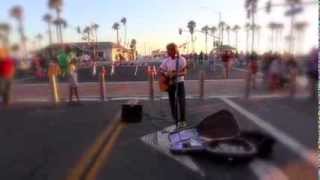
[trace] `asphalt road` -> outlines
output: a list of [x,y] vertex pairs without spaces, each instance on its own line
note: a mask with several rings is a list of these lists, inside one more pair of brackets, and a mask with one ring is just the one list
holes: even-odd
[[[156,101],[142,101],[144,109],[143,123],[137,124],[129,124],[118,131],[118,136],[107,152],[108,156],[101,155],[95,160],[99,162],[93,173],[97,179],[146,179],[150,180],[163,179],[217,179],[222,180],[245,179],[249,180],[262,179],[283,179],[296,180],[300,179],[317,180],[317,169],[303,154],[299,148],[297,149],[290,145],[289,141],[294,144],[298,144],[312,154],[317,149],[317,128],[316,121],[317,107],[315,102],[307,99],[291,100],[284,98],[270,98],[248,100],[236,99],[187,100],[188,122],[195,125],[208,115],[222,109],[228,109],[234,114],[240,125],[241,129],[262,131],[275,136],[277,140],[273,154],[269,159],[256,159],[248,164],[232,165],[209,158],[189,157],[193,163],[201,169],[202,173],[193,171],[185,164],[145,143],[141,137],[154,133],[172,124],[166,100]],[[2,144],[0,152],[0,179],[33,179],[38,180],[51,179],[55,180],[65,179],[79,162],[82,156],[96,144],[98,138],[110,125],[111,120],[115,118],[120,109],[120,105],[125,101],[110,101],[104,103],[86,102],[81,106],[69,106],[63,105],[54,108],[43,104],[18,104],[6,110],[0,110],[1,117],[0,126],[0,137]],[[269,126],[258,124],[253,121],[256,117],[274,128],[270,130]],[[286,135],[288,141],[284,141],[278,132]],[[248,116],[249,111],[254,117]]]
[[2,143],[0,153],[0,179],[15,180],[60,180],[65,179],[67,175],[75,165],[75,164],[85,151],[92,145],[96,138],[108,124],[120,107],[120,102],[111,102],[107,104],[93,103],[86,103],[82,106],[74,107],[63,105],[59,107],[54,107],[44,104],[18,104],[6,110],[0,109],[1,124],[0,127],[0,142]]
[[[217,179],[221,180],[242,179],[291,179],[295,180],[300,179],[317,179],[317,169],[308,165],[300,156],[285,145],[279,142],[275,145],[272,157],[268,159],[258,159],[248,164],[236,165],[231,165],[225,162],[216,161],[215,159],[194,157],[191,158],[199,167],[203,172],[204,176],[199,173],[192,171],[182,164],[178,162],[171,157],[160,152],[142,142],[139,138],[146,134],[154,132],[158,129],[168,126],[171,122],[149,118],[145,118],[143,124],[131,125],[124,131],[110,156],[110,158],[104,167],[100,172],[98,179],[189,179]],[[309,149],[316,150],[316,142],[317,128],[315,119],[316,115],[316,106],[309,101],[305,100],[291,102],[285,99],[269,99],[249,102],[239,99],[232,99],[237,103],[262,118],[273,126],[287,134],[296,141],[304,145]],[[197,123],[205,117],[213,112],[223,109],[227,109],[233,112],[243,130],[254,130],[263,131],[269,133],[251,121],[246,117],[220,100],[210,100],[205,102],[199,101],[188,101],[188,120],[193,123]],[[168,110],[164,105],[168,102],[158,103],[148,103],[144,104],[147,112],[159,117],[169,118]],[[295,110],[301,107],[301,112]],[[301,176],[297,175],[297,169]]]

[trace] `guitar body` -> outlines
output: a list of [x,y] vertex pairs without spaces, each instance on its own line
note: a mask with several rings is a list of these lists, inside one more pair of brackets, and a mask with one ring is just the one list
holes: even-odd
[[159,87],[161,92],[167,92],[169,88],[170,83],[170,79],[167,77],[163,75],[160,75],[159,82]]

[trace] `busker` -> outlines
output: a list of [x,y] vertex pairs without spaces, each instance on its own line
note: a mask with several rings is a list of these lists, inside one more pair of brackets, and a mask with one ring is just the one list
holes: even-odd
[[176,44],[172,43],[167,45],[167,50],[168,58],[164,59],[160,67],[160,73],[161,77],[160,84],[162,81],[167,88],[169,99],[171,111],[173,118],[176,122],[177,128],[182,128],[187,126],[186,119],[186,105],[185,94],[184,79],[186,75],[187,71],[187,66],[186,59],[179,55],[178,49]]

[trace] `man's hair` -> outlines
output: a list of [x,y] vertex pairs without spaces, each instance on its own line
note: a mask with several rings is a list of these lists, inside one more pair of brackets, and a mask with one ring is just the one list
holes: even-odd
[[175,48],[173,49],[177,49],[177,45],[174,43],[169,43],[166,48],[167,48],[167,50]]

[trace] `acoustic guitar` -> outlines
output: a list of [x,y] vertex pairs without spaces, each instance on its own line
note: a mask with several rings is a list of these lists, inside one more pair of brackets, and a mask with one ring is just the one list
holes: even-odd
[[[177,77],[170,78],[166,76],[162,73],[160,73],[159,82],[159,87],[161,92],[167,92],[169,90],[169,86],[175,83],[177,79]],[[178,60],[176,62],[176,71],[171,71],[174,73],[180,71],[178,70],[179,64],[179,54],[178,56]]]
[[[176,82],[177,78],[178,77],[173,77],[171,78],[164,75],[165,74],[160,73],[159,82],[159,87],[161,92],[167,92],[169,88],[169,86],[174,84]],[[172,71],[172,73],[174,73],[177,71]]]
[[167,92],[169,88],[170,82],[170,78],[162,74],[161,74],[159,78],[159,87],[161,92]]

